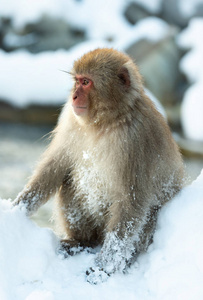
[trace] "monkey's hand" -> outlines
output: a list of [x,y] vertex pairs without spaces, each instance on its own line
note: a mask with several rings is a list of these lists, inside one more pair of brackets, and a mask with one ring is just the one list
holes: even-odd
[[84,247],[78,242],[74,240],[67,240],[65,239],[60,241],[60,246],[58,250],[58,252],[64,256],[64,258],[66,258],[70,256],[73,256],[83,251],[84,251]]
[[89,284],[94,284],[94,285],[107,281],[108,277],[109,279],[110,274],[106,273],[103,269],[96,267],[93,267],[89,268],[86,272],[86,278],[87,282],[91,283]]
[[121,273],[125,272],[127,266],[129,266],[135,256],[135,242],[133,237],[130,237],[126,236],[122,239],[118,237],[118,235],[114,232],[109,232],[106,237],[102,248],[100,252],[96,255],[95,262],[96,266],[100,269],[106,272],[106,274],[111,274],[117,272],[121,272]]
[[42,199],[44,195],[36,190],[28,189],[30,188],[25,188],[17,197],[14,201],[13,204],[14,206],[18,206],[22,209],[25,209],[27,215],[31,215],[32,214],[38,209],[40,201],[41,202],[42,202],[41,197]]

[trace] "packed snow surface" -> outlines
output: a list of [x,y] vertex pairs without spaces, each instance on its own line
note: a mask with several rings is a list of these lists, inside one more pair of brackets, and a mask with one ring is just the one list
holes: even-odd
[[106,299],[169,300],[176,300],[180,299],[189,300],[198,300],[203,299],[203,261],[202,257],[203,249],[203,171],[197,180],[183,190],[177,197],[163,207],[160,213],[153,244],[149,248],[148,252],[139,256],[138,260],[129,270],[127,274],[114,274],[105,282],[93,286],[86,281],[85,272],[92,263],[95,254],[84,252],[65,259],[57,252],[58,239],[51,229],[41,228],[25,216],[25,212],[17,207],[13,208],[9,200],[0,200],[0,300],[37,300],[96,299]]

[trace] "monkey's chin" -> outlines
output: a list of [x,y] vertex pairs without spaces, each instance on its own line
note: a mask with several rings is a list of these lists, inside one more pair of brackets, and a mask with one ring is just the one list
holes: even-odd
[[73,108],[74,113],[78,116],[83,116],[87,115],[87,107],[77,106],[72,105],[74,106],[72,106]]

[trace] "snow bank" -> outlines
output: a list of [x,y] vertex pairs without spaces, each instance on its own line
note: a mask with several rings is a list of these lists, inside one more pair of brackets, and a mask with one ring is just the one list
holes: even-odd
[[[135,25],[134,26],[129,23],[124,16],[124,11],[128,3],[124,0],[112,0],[105,3],[101,0],[97,1],[93,0],[80,1],[64,0],[54,1],[56,0],[46,1],[35,0],[28,3],[26,0],[19,0],[17,5],[15,0],[8,0],[0,3],[0,16],[11,17],[15,27],[20,27],[24,26],[28,23],[36,23],[44,15],[48,15],[57,19],[58,18],[65,20],[74,27],[85,30],[87,38],[91,40],[99,39],[106,40],[111,40],[117,43],[121,39],[133,42],[141,37],[149,38],[151,40],[156,40],[162,36],[168,26],[164,21],[153,17],[142,20]],[[157,12],[160,10],[161,0],[148,1],[134,0],[134,2],[146,7],[152,12]],[[113,42],[112,47],[116,46]]]
[[169,26],[164,22],[157,18],[148,18],[139,22],[138,22],[136,26],[129,26],[124,35],[122,35],[113,42],[109,42],[104,39],[100,32],[101,38],[97,39],[90,39],[89,41],[81,43],[68,50],[70,51],[60,50],[53,52],[44,52],[37,54],[32,54],[26,51],[22,50],[6,53],[0,49],[0,64],[1,68],[0,79],[0,98],[9,102],[17,106],[26,106],[33,103],[42,104],[53,104],[55,105],[64,103],[72,86],[71,77],[60,70],[70,71],[73,61],[85,53],[99,47],[113,47],[121,51],[125,51],[131,44],[144,38],[156,42],[168,34]]
[[[61,17],[73,25],[78,27],[82,27],[88,30],[91,36],[93,36],[97,33],[101,33],[101,29],[108,34],[113,33],[116,35],[119,34],[119,29],[123,30],[123,27],[127,26],[125,19],[120,17],[129,1],[123,0],[113,0],[106,2],[99,0],[88,0],[84,1],[62,0],[54,1],[56,0],[36,0],[32,1],[20,0],[17,2],[13,0],[0,1],[0,15],[6,17],[12,18],[16,27],[21,27],[28,23],[36,23],[43,15],[47,14],[56,18]],[[148,10],[153,13],[159,13],[161,6],[161,0],[135,0],[132,2],[136,2]],[[111,26],[109,26],[109,22],[111,22]]]
[[186,50],[190,50],[183,58],[181,61],[181,69],[186,75],[189,81],[192,83],[196,81],[201,77],[203,77],[203,71],[201,67],[203,63],[202,56],[203,41],[201,38],[201,34],[203,31],[203,18],[195,18],[190,21],[190,22],[187,28],[181,32],[179,36],[177,41],[179,46]]
[[70,51],[60,50],[53,52],[44,52],[37,54],[32,54],[26,51],[15,51],[8,54],[1,50],[0,51],[0,64],[1,68],[0,77],[0,98],[12,103],[17,106],[25,106],[31,104],[31,103],[55,105],[64,103],[72,86],[71,76],[61,71],[69,71],[71,68],[74,60],[84,53],[97,47],[103,47],[108,46],[108,43],[99,40],[94,42],[86,42],[72,48]]
[[120,50],[123,51],[139,40],[144,39],[151,41],[153,43],[155,43],[159,41],[165,37],[169,34],[170,34],[170,28],[168,24],[164,21],[158,18],[154,17],[148,17],[138,22],[133,26],[129,26],[128,30],[126,31],[125,35],[120,35],[119,39],[114,43],[115,47]]
[[191,85],[185,93],[182,105],[181,114],[181,120],[184,132],[186,137],[194,140],[203,141],[203,88],[203,61],[202,57],[203,49],[203,41],[200,37],[203,30],[203,19],[197,18],[190,21],[189,26],[180,34],[178,39],[178,43],[182,48],[191,50],[185,55],[181,61],[180,66],[181,69],[188,79]]
[[[61,18],[65,20],[74,27],[84,29],[87,33],[87,37],[91,39],[100,38],[106,39],[110,38],[115,40],[121,36],[125,35],[131,26],[125,18],[123,13],[129,1],[124,0],[112,0],[105,3],[104,1],[100,0],[97,1],[93,0],[78,1],[70,0],[57,0],[59,1],[51,0],[36,0],[27,2],[26,0],[18,0],[17,4],[15,0],[0,1],[0,16],[12,18],[15,27],[19,28],[24,26],[28,23],[36,23],[44,15],[48,15],[54,18]],[[141,0],[133,0],[153,13],[159,12],[161,5],[161,0],[145,1]]]
[[[24,26],[26,23],[31,22],[29,23],[34,23],[39,20],[39,19],[42,15],[47,13],[52,16],[57,15],[58,11],[59,13],[60,5],[54,0],[46,0],[42,1],[38,0],[33,1],[19,0],[17,2],[14,0],[5,0],[0,2],[0,16],[4,17],[11,18],[15,27],[19,27]],[[62,6],[62,4],[62,1],[60,1]]]
[[[99,35],[116,36],[121,33],[128,26],[124,17],[123,16],[123,12],[130,1],[122,0],[113,0],[106,2],[99,0],[87,0],[83,1],[65,0],[43,0],[45,1],[37,0],[18,0],[17,2],[13,0],[0,1],[0,16],[12,18],[14,26],[19,28],[24,26],[28,23],[35,23],[44,15],[48,15],[54,18],[62,18],[74,26],[81,28],[85,28],[88,32],[89,36],[94,37]],[[178,4],[181,14],[187,18],[192,17],[198,8],[198,4],[202,4],[202,0],[178,0]],[[158,14],[161,10],[162,0],[134,0],[132,1],[144,7],[153,14]]]
[[[60,72],[60,70],[64,70],[68,71],[71,67],[74,60],[86,52],[99,47],[112,47],[121,51],[125,51],[130,46],[141,39],[148,39],[153,42],[157,42],[168,34],[169,28],[167,23],[157,18],[153,17],[147,18],[138,22],[134,25],[129,24],[124,15],[124,11],[129,2],[124,0],[114,0],[105,2],[101,0],[70,1],[62,0],[57,1],[53,0],[29,0],[31,1],[23,0],[9,0],[0,2],[0,16],[11,18],[16,29],[23,27],[29,23],[34,23],[38,22],[40,18],[46,15],[56,18],[65,19],[71,26],[85,30],[88,42],[82,43],[68,50],[59,50],[55,52],[45,52],[37,54],[32,54],[23,50],[6,53],[0,50],[0,64],[1,68],[0,79],[0,99],[10,102],[17,106],[26,106],[32,103],[43,104],[60,104],[64,103],[72,84],[67,74]],[[155,0],[148,2],[145,0],[141,5],[148,6],[151,11],[158,11],[160,7],[160,0]],[[137,2],[141,4],[141,0],[133,0]]]
[[108,281],[97,286],[91,285],[85,281],[85,270],[90,266],[95,254],[86,253],[84,252],[68,259],[64,259],[57,254],[58,240],[50,229],[39,228],[25,216],[24,212],[12,207],[10,201],[0,200],[0,300],[32,300],[36,299],[40,300],[91,299],[109,299],[166,300],[174,300],[178,299],[191,300],[198,300],[203,299],[203,261],[202,257],[203,249],[203,171],[198,179],[191,185],[185,188],[179,196],[165,206],[160,213],[156,232],[153,243],[146,254],[140,255],[138,262],[131,267],[128,274],[117,274],[110,277]]
[[[37,0],[32,0],[28,1],[24,0],[18,0],[17,3],[13,0],[0,1],[0,15],[6,17],[12,18],[15,27],[22,27],[29,23],[36,23],[43,15],[48,15],[54,18],[61,18],[65,20],[70,24],[74,26],[88,30],[89,35],[93,36],[96,31],[101,34],[102,27],[103,29],[103,33],[113,34],[114,32],[117,36],[116,27],[117,26],[121,29],[125,24],[125,19],[121,20],[121,15],[126,5],[125,0],[113,0],[105,3],[101,0],[96,1],[92,0],[80,1],[68,0],[43,0],[45,1]],[[112,21],[110,27],[107,20]]]
[[50,104],[54,104],[58,101],[62,101],[67,95],[68,77],[59,70],[66,70],[69,62],[69,55],[64,51],[59,51],[52,53],[42,53],[37,55],[33,55],[24,51],[19,51],[8,54],[0,50],[0,63],[1,67],[0,78],[1,85],[0,90],[0,97],[11,102],[15,105],[19,106],[23,106],[32,102],[44,104],[48,103]]

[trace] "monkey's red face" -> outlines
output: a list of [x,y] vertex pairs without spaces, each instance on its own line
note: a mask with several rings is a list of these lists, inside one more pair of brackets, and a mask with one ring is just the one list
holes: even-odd
[[75,78],[75,90],[72,96],[72,104],[75,114],[79,116],[83,116],[87,115],[89,106],[89,100],[88,102],[89,97],[89,93],[92,87],[93,83],[90,79],[81,75],[76,75]]

